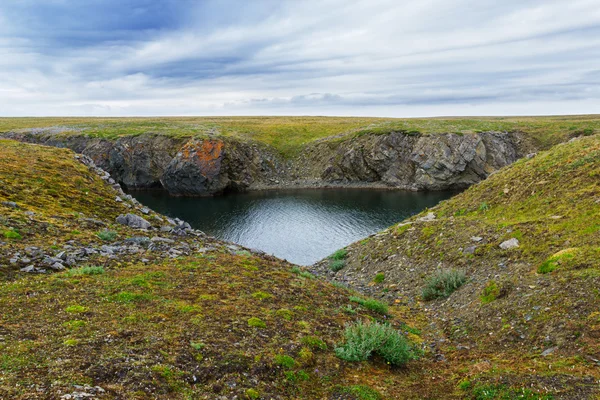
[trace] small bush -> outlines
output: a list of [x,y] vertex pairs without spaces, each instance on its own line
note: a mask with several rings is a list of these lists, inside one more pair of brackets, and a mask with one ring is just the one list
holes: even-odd
[[264,321],[263,322],[260,318],[254,317],[250,317],[252,318],[248,319],[248,326],[252,327],[261,328],[266,328],[266,325]]
[[343,260],[347,257],[347,253],[348,253],[346,249],[339,249],[330,256],[329,258],[333,260]]
[[422,291],[422,298],[427,301],[439,298],[445,298],[463,285],[466,281],[466,276],[463,271],[451,269],[453,270],[442,270],[438,271],[426,281],[426,284]]
[[330,270],[334,271],[332,272],[337,272],[344,268],[346,263],[345,264],[345,260],[332,260],[329,265]]
[[117,232],[113,231],[105,230],[104,231],[100,231],[96,233],[96,236],[102,240],[107,241],[111,241],[115,240],[117,236]]
[[377,274],[376,274],[373,280],[373,282],[377,284],[382,283],[385,279],[385,274],[383,273],[379,273]]
[[291,272],[297,274],[303,278],[314,279],[315,277],[314,275],[307,271],[305,271],[296,266],[294,267],[292,267]]
[[258,391],[254,389],[247,389],[245,393],[248,399],[253,400],[259,399],[260,397],[260,395]]
[[66,273],[71,276],[90,275],[98,275],[103,274],[105,273],[105,269],[101,266],[86,266],[84,267],[71,269]]
[[410,360],[418,358],[417,354],[409,343],[406,338],[388,324],[382,324],[377,322],[364,324],[361,321],[347,326],[344,334],[346,341],[342,346],[336,348],[335,352],[338,357],[347,361],[364,361],[370,358],[374,353],[380,356],[388,363],[395,366],[401,366],[405,364]]
[[378,301],[374,299],[365,299],[353,296],[349,300],[358,304],[368,309],[381,314],[386,315],[388,312],[388,305],[384,303]]
[[3,236],[7,239],[16,240],[21,240],[22,238],[22,236],[18,231],[14,230],[10,229],[12,230],[7,230],[3,232]]

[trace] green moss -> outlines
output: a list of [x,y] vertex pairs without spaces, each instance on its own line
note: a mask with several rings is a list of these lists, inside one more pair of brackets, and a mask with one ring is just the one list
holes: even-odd
[[348,394],[354,396],[358,400],[380,400],[383,398],[380,393],[366,385],[354,385],[352,386],[344,387],[340,387],[335,390],[336,393],[343,394]]
[[296,365],[296,361],[291,357],[287,355],[276,355],[274,359],[275,364],[287,369],[292,369]]
[[248,326],[256,328],[266,328],[266,323],[259,318],[255,317],[251,317],[248,321],[247,320]]
[[84,313],[88,311],[88,308],[80,305],[73,305],[66,307],[65,310],[68,313]]
[[374,278],[373,281],[373,282],[377,284],[382,283],[385,279],[385,274],[383,273],[377,273]]
[[487,283],[482,292],[480,296],[481,302],[485,304],[489,303],[495,300],[499,297],[501,292],[499,286],[496,281],[491,280]]
[[326,343],[317,337],[315,336],[306,336],[301,339],[301,343],[302,343],[308,346],[313,349],[324,350],[328,349]]
[[4,230],[3,233],[4,238],[14,240],[21,240],[22,238],[22,236],[18,231],[14,230]]
[[270,294],[265,292],[259,291],[258,291],[253,293],[252,292],[252,297],[261,300],[268,299],[274,297]]
[[116,294],[110,297],[111,301],[124,304],[128,304],[146,302],[152,300],[153,296],[149,294],[145,293],[137,293],[124,291]]

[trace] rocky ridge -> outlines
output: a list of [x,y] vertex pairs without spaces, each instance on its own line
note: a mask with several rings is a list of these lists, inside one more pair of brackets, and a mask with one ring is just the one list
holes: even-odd
[[319,140],[305,146],[298,156],[286,159],[274,149],[266,145],[216,135],[196,138],[179,138],[149,133],[133,136],[124,136],[114,140],[88,137],[81,133],[68,133],[49,128],[5,133],[1,136],[21,141],[67,148],[88,156],[98,165],[110,173],[115,180],[131,189],[164,188],[174,195],[212,195],[226,192],[291,187],[320,187],[353,186],[379,187],[414,190],[440,190],[465,188],[485,178],[496,170],[512,163],[532,150],[525,136],[519,133],[487,132],[468,134],[440,134],[422,135],[404,132],[391,132],[387,134],[369,134],[356,137],[338,137]]

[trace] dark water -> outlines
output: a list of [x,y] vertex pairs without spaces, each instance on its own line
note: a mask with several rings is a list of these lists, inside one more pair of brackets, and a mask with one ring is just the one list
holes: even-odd
[[159,212],[172,217],[178,217],[190,223],[193,227],[213,236],[266,252],[300,265],[309,265],[327,256],[336,250],[404,219],[451,196],[449,192],[417,193],[413,192],[358,189],[314,189],[256,192],[204,198],[174,197],[160,191],[136,192],[132,193],[141,203]]

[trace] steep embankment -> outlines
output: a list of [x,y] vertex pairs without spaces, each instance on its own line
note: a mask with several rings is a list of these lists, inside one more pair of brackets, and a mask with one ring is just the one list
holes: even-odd
[[382,134],[349,135],[321,140],[302,147],[294,158],[286,158],[274,148],[260,143],[215,135],[182,138],[156,134],[127,135],[114,139],[93,137],[60,129],[36,129],[5,133],[5,137],[22,141],[69,148],[92,158],[96,164],[108,171],[114,179],[130,188],[145,188],[162,187],[175,195],[205,195],[233,191],[287,187],[370,186],[417,190],[438,190],[464,188],[485,178],[492,172],[515,161],[532,148],[522,134],[502,132],[459,133],[422,135],[414,132],[392,131]]
[[344,261],[326,260],[314,267],[318,272],[328,274],[333,280],[350,284],[374,295],[426,313],[431,324],[439,329],[438,348],[452,364],[458,362],[470,364],[461,387],[468,391],[481,382],[509,385],[516,384],[547,390],[562,399],[595,398],[600,394],[600,292],[600,137],[596,135],[556,146],[550,150],[521,160],[438,206],[351,246],[335,257]]

